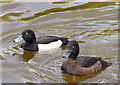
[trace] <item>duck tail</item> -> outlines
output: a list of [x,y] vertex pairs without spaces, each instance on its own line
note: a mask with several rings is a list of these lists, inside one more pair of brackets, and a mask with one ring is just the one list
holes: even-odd
[[108,68],[107,67],[112,65],[112,63],[110,62],[101,61],[102,65],[102,69],[104,68]]
[[63,43],[62,46],[64,46],[64,45],[68,44],[69,41],[68,38],[60,38]]
[[112,63],[110,62],[108,62],[108,66],[112,65]]

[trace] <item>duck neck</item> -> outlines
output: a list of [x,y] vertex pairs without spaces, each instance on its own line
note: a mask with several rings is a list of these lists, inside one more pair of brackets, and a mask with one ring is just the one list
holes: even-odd
[[70,61],[75,61],[77,59],[69,58],[67,59]]
[[78,55],[70,55],[69,58],[70,59],[76,60],[77,56]]

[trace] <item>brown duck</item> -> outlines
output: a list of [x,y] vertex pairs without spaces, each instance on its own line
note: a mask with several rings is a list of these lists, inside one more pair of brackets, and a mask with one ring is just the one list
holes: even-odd
[[62,71],[70,74],[79,75],[83,75],[99,71],[99,70],[107,67],[113,64],[111,63],[109,63],[105,61],[103,61],[101,57],[93,57],[83,56],[77,57],[79,53],[79,46],[77,41],[74,40],[69,42],[67,47],[66,52],[62,57],[65,58],[63,57],[68,57],[68,60],[67,60],[62,64],[61,69]]

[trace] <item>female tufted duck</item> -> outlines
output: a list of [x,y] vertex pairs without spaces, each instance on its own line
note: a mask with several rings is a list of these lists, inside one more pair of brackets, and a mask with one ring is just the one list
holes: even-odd
[[110,63],[103,61],[101,57],[93,57],[83,56],[77,57],[79,53],[79,46],[77,41],[74,40],[69,42],[67,47],[66,52],[62,57],[65,58],[63,57],[68,57],[68,60],[67,60],[62,64],[61,69],[62,71],[68,73],[76,75],[83,75],[99,71],[99,70],[107,67],[113,64],[111,63]]

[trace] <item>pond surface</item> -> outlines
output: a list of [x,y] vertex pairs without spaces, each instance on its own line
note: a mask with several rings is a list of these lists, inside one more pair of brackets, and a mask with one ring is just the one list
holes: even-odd
[[[0,22],[2,26],[2,32],[1,30],[0,35],[3,34],[0,38],[0,43],[2,40],[2,48],[0,51],[0,62],[2,62],[3,69],[2,76],[2,81],[5,83],[30,83],[28,82],[35,83],[93,83],[97,82],[104,83],[117,83],[118,81],[118,7],[117,3],[109,2],[97,3],[88,2],[84,3],[76,2],[63,3],[41,2],[23,2],[21,3],[13,2],[11,3],[6,3],[0,4],[2,7],[2,15],[0,15],[0,18],[2,18],[2,22]],[[102,57],[105,61],[114,63],[109,67],[102,71],[95,73],[87,75],[81,76],[76,76],[64,73],[61,72],[60,68],[62,64],[66,59],[62,58],[62,56],[66,47],[66,46],[46,52],[34,52],[23,50],[20,46],[24,41],[18,43],[14,43],[13,40],[18,37],[24,29],[32,29],[35,33],[37,37],[47,35],[52,35],[70,38],[72,40],[76,40],[79,42],[80,48],[80,54],[78,55],[84,55],[98,57]]]

